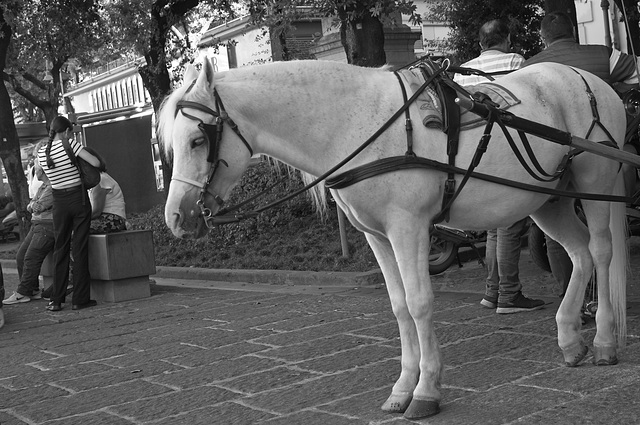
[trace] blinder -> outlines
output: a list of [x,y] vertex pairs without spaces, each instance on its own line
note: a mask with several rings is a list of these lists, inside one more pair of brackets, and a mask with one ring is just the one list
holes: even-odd
[[[224,124],[226,122],[241,140],[249,152],[253,157],[253,151],[250,145],[242,135],[234,121],[230,118],[224,109],[222,102],[216,90],[214,88],[214,95],[216,103],[216,111],[206,106],[196,102],[181,100],[177,102],[175,115],[181,112],[185,117],[198,122],[198,128],[202,132],[208,148],[207,162],[211,165],[205,182],[201,183],[185,177],[177,175],[173,175],[172,180],[178,180],[195,186],[200,189],[200,195],[197,204],[208,228],[213,227],[211,210],[204,205],[204,197],[212,180],[216,170],[220,163],[228,167],[228,163],[223,159],[219,159],[219,152]],[[201,119],[184,111],[184,108],[192,108],[206,113],[216,118],[213,124],[206,123]],[[210,193],[221,208],[224,203],[223,199],[215,193],[211,192]]]

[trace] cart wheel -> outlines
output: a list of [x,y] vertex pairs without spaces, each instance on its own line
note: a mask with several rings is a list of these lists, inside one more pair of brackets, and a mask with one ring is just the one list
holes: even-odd
[[429,271],[430,275],[440,274],[449,268],[455,260],[458,252],[458,247],[454,242],[432,237],[429,256]]

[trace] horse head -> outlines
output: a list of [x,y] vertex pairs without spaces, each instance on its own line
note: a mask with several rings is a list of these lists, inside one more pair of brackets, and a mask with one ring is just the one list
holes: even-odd
[[190,65],[186,69],[182,86],[165,99],[159,113],[158,128],[158,135],[168,162],[172,163],[173,173],[165,208],[165,222],[175,236],[183,238],[196,238],[204,236],[208,229],[207,218],[219,211],[224,199],[247,167],[253,153],[251,147],[238,131],[237,127],[227,114],[215,89],[213,65],[206,59],[200,72]]

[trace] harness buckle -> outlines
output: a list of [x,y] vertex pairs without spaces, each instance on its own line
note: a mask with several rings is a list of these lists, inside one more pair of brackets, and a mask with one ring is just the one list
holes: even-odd
[[455,192],[456,180],[453,178],[448,178],[446,182],[445,183],[444,192],[445,196],[449,196],[448,197],[452,196]]

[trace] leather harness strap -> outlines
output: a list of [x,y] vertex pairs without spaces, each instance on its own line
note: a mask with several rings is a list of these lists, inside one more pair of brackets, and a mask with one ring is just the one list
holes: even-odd
[[[525,170],[535,179],[544,182],[549,182],[559,179],[569,167],[573,157],[583,151],[573,148],[562,160],[555,172],[551,174],[545,171],[538,162],[526,136],[528,127],[535,127],[535,123],[521,119],[522,128],[516,128],[527,156],[536,172],[529,165],[520,151],[503,121],[498,106],[487,97],[477,93],[473,96],[449,78],[439,74],[437,78],[431,77],[443,104],[443,118],[445,125],[443,130],[447,135],[447,152],[448,164],[415,156],[409,134],[407,154],[403,157],[394,157],[378,160],[355,168],[326,180],[326,186],[331,189],[340,189],[360,181],[377,175],[402,169],[417,168],[431,168],[447,172],[447,179],[443,196],[442,209],[433,220],[433,224],[448,219],[451,206],[470,177],[526,190],[567,197],[616,202],[632,202],[632,198],[619,196],[569,192],[516,182],[501,178],[482,174],[474,171],[487,149],[494,123],[498,124],[514,153]],[[469,168],[465,170],[455,166],[455,157],[457,153],[460,130],[460,113],[457,105],[453,106],[457,92],[466,93],[476,101],[486,105],[490,115],[485,117],[487,123]],[[600,143],[616,146],[609,132],[600,121],[595,97],[585,79],[578,73],[584,82],[591,106],[593,118],[587,137],[597,124],[611,140]],[[455,174],[464,174],[460,183],[456,189]],[[408,108],[405,112],[407,122],[410,122]],[[400,82],[405,100],[406,96],[404,85]],[[557,143],[566,144],[561,138]],[[427,76],[424,67],[420,66],[422,71]]]

